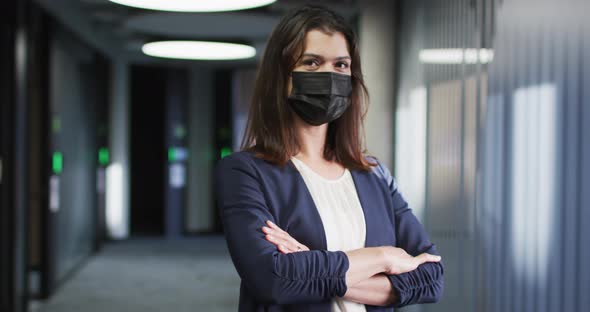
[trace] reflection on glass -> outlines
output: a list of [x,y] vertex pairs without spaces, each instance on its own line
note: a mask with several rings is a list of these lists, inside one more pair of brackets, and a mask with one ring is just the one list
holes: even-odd
[[544,84],[516,89],[513,95],[513,117],[512,166],[512,227],[513,261],[517,279],[524,281],[531,285],[547,285],[547,281],[550,234],[552,230],[551,220],[555,205],[555,195],[557,190],[556,175],[556,155],[557,151],[556,138],[557,129],[556,106],[556,92],[554,84]]
[[424,49],[419,52],[419,58],[420,62],[428,64],[460,64],[464,63],[469,64],[481,63],[483,64],[491,62],[493,59],[494,52],[490,49]]
[[396,164],[395,171],[398,184],[404,186],[401,190],[413,209],[415,214],[419,219],[423,219],[424,199],[425,194],[426,136],[426,89],[423,87],[419,87],[412,90],[407,101],[402,101],[397,109],[396,120],[396,140],[398,148],[396,148]]

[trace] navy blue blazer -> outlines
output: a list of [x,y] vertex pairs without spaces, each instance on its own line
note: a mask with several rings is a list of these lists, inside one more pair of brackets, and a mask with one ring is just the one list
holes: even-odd
[[[344,251],[328,251],[322,221],[305,183],[292,161],[282,168],[257,157],[251,152],[242,151],[231,154],[220,160],[215,169],[215,192],[222,219],[227,243],[232,260],[241,279],[239,311],[305,311],[330,312],[331,300],[336,296],[343,296],[348,288],[344,278],[350,264]],[[424,228],[408,207],[388,169],[372,156],[366,156],[368,160],[379,165],[369,172],[350,169],[364,214],[366,223],[366,236],[365,247],[389,245],[399,247],[414,256],[424,252],[438,255],[435,245],[431,243]],[[387,275],[399,299],[387,307],[366,305],[367,311],[391,311],[395,308],[411,304],[436,302],[441,296],[443,288],[443,263],[424,263],[413,271],[397,275]],[[311,251],[283,254],[271,243],[267,241],[261,229],[267,220],[271,220],[298,241],[309,247]]]

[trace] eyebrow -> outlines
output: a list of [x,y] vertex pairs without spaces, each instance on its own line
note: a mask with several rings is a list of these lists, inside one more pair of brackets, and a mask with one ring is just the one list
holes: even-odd
[[[302,56],[302,57],[307,56],[311,57],[315,57],[323,60],[325,58],[322,56],[317,54],[309,53],[304,53]],[[342,60],[346,59],[350,60],[352,58],[349,56],[339,56],[341,57],[336,57],[335,60]]]

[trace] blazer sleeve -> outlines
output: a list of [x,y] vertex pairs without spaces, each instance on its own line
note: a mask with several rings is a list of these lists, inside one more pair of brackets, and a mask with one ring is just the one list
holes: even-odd
[[[381,162],[377,161],[379,167],[375,168],[386,182],[390,194],[393,202],[393,213],[395,221],[395,225],[397,241],[397,247],[404,249],[409,255],[416,256],[425,252],[436,255],[440,255],[437,251],[435,245],[430,242],[427,232],[423,226],[412,212],[407,203],[398,190],[396,182],[390,172]],[[395,275],[387,275],[394,289],[398,296],[398,300],[389,306],[398,307],[402,307],[407,305],[425,303],[432,303],[436,302],[441,298],[444,284],[443,275],[444,271],[442,259],[440,262],[428,262],[421,265],[415,270],[401,274]]]
[[232,154],[219,162],[215,170],[215,189],[217,202],[219,206],[228,248],[235,267],[245,286],[258,302],[269,304],[284,304],[310,302],[318,302],[338,296],[343,296],[347,290],[345,275],[349,267],[349,262],[345,253],[341,251],[314,250],[287,254],[283,254],[277,250],[276,246],[266,240],[265,235],[261,230],[267,219],[278,224],[267,206],[259,172],[255,169],[253,160],[238,154]]

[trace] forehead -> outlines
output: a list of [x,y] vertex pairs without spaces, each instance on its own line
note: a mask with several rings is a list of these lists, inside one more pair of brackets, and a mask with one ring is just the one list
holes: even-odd
[[306,34],[303,53],[310,53],[320,55],[327,58],[349,56],[348,45],[344,35],[340,32],[335,32],[330,35],[319,30],[311,30]]

